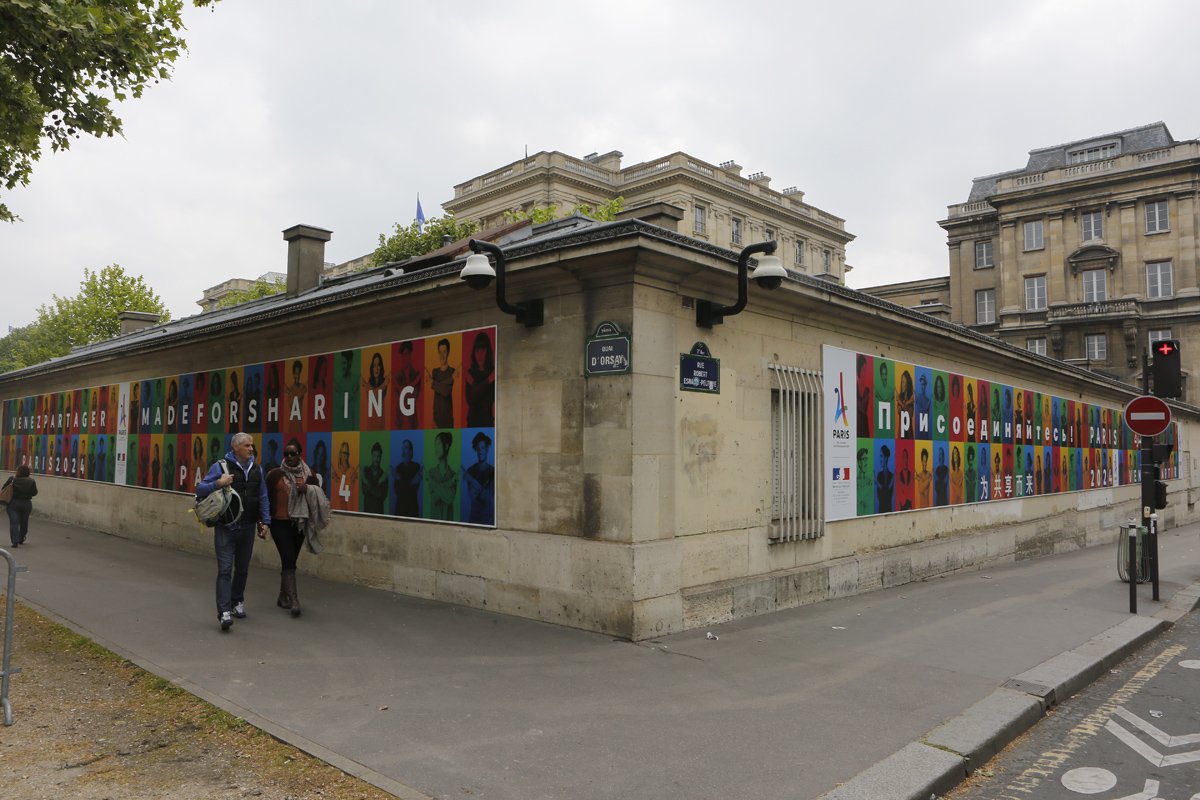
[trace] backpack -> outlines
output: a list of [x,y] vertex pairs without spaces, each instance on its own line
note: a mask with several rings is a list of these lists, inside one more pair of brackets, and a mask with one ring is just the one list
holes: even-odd
[[[191,511],[199,521],[208,527],[215,527],[219,525],[232,525],[240,520],[243,510],[241,497],[230,487],[223,487],[217,489],[203,499],[197,498]],[[223,474],[229,474],[226,462],[223,458],[220,463]]]

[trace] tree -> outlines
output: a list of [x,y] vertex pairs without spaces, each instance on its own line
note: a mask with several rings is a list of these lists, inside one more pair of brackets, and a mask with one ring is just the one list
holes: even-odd
[[[41,157],[44,138],[53,151],[65,150],[83,134],[101,137],[122,133],[122,123],[112,103],[139,97],[150,84],[169,79],[171,65],[187,47],[180,34],[184,26],[181,17],[184,0],[3,0],[0,5],[0,184],[6,190],[29,184],[34,163]],[[0,220],[13,222],[18,217],[0,202]],[[216,0],[191,0],[197,7],[210,5]]]
[[264,277],[260,277],[249,289],[242,291],[237,290],[229,292],[216,303],[215,308],[218,309],[232,307],[249,301],[279,294],[286,290],[286,278],[277,278],[273,280],[268,280]]
[[[573,207],[571,214],[579,213],[601,222],[608,222],[613,221],[618,213],[623,210],[624,202],[623,196],[619,196],[606,201],[595,208],[585,204],[579,204]],[[548,222],[559,217],[556,204],[548,206],[534,207],[527,212],[517,210],[507,211],[503,214],[508,221],[515,221],[529,219],[535,224]]]
[[472,236],[478,229],[478,224],[472,221],[458,222],[450,215],[443,217],[433,217],[425,222],[423,234],[419,231],[417,221],[406,227],[396,223],[394,232],[391,236],[379,235],[379,246],[372,256],[373,265],[377,266],[424,254],[443,246],[443,236],[448,234],[453,242]]
[[53,296],[53,303],[38,307],[38,319],[0,339],[0,369],[8,371],[25,367],[65,355],[73,348],[114,337],[120,333],[119,314],[126,310],[157,313],[162,321],[169,321],[170,315],[160,298],[144,282],[142,276],[128,276],[119,265],[114,264],[95,272],[85,269],[78,295],[66,298]]

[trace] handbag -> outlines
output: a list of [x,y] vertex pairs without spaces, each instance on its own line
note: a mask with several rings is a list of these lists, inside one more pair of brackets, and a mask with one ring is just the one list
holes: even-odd
[[10,480],[0,491],[0,504],[6,505],[12,501],[14,497],[14,483]]

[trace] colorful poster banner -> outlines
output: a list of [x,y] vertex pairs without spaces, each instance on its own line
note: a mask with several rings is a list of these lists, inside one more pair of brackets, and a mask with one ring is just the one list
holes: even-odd
[[[1120,409],[1105,407],[950,372],[827,346],[823,347],[825,443],[825,508],[827,521],[900,511],[1006,500],[1140,483],[1140,438],[1126,427]],[[1170,461],[1161,467],[1164,480],[1178,477],[1178,427],[1174,425],[1156,441],[1176,445]]]
[[334,510],[491,526],[495,524],[496,424],[495,420],[496,328],[488,327],[341,351],[4,400],[0,461],[7,470],[26,463],[37,474],[192,493],[210,465],[227,453],[233,432],[251,433],[259,460],[268,471],[280,464],[285,444],[299,443],[308,464],[320,475]]

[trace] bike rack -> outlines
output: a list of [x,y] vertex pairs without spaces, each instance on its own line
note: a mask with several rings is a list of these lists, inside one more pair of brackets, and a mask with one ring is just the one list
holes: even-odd
[[8,570],[2,662],[0,666],[0,705],[3,709],[4,725],[10,727],[13,723],[12,708],[8,697],[11,676],[20,672],[22,668],[11,666],[14,618],[16,573],[27,571],[28,567],[19,565],[8,550],[0,548],[0,554],[7,562]]

